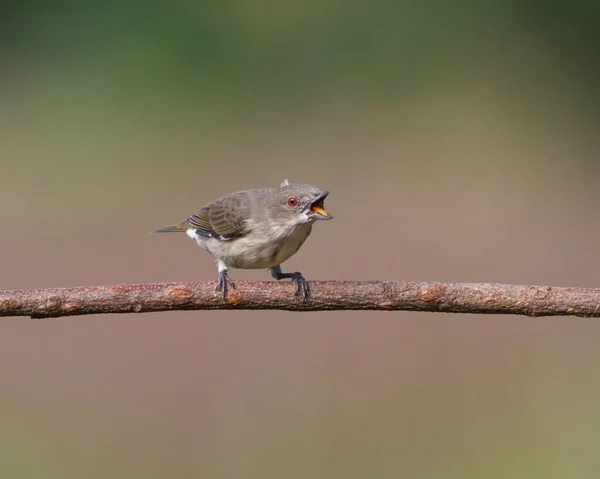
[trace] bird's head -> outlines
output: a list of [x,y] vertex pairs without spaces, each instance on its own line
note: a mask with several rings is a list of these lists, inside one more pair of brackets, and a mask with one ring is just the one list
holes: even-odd
[[287,218],[297,224],[310,223],[319,220],[329,220],[333,218],[324,208],[324,201],[329,194],[329,190],[323,190],[311,185],[305,184],[291,184],[286,179],[276,191],[276,202],[277,216],[283,219]]

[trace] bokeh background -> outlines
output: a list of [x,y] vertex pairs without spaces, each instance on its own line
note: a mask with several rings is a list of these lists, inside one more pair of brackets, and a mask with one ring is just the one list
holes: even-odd
[[[213,198],[234,190],[277,185],[285,178],[332,190],[327,205],[335,220],[317,224],[309,241],[285,266],[312,279],[384,279],[520,283],[599,287],[599,188],[599,9],[597,1],[345,1],[103,2],[4,1],[0,7],[0,289],[139,282],[213,280],[216,272],[212,259],[183,235],[150,236],[149,230],[181,220]],[[104,478],[109,477],[296,478],[403,477],[426,478],[593,478],[600,467],[600,325],[596,320],[371,312],[307,313],[215,311],[31,320],[0,320],[0,476],[4,478]],[[233,279],[269,279],[265,271],[235,271]]]

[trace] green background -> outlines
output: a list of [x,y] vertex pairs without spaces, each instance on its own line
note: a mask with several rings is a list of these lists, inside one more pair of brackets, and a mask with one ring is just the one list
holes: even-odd
[[[336,219],[317,225],[305,246],[283,267],[314,279],[382,279],[516,283],[598,287],[599,47],[600,9],[597,2],[417,1],[95,2],[3,2],[0,8],[0,235],[1,289],[161,281],[215,280],[213,259],[182,235],[149,236],[149,230],[179,221],[215,197],[234,190],[277,185],[285,178],[332,190],[326,206]],[[595,478],[599,469],[600,327],[595,320],[366,312],[309,313],[219,311],[69,318],[50,320],[5,319],[0,322],[0,476],[10,478],[152,477],[255,478],[412,477],[417,478]],[[232,279],[270,279],[265,271],[231,271]]]

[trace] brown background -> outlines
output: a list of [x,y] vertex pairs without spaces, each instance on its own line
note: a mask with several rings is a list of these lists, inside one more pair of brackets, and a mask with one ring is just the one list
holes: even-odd
[[[288,69],[301,60],[275,60],[263,78],[254,70],[235,70],[237,83],[201,82],[195,73],[158,64],[150,52],[169,35],[153,31],[157,43],[120,40],[104,56],[64,54],[29,56],[16,52],[3,59],[7,74],[0,98],[1,289],[139,282],[213,280],[217,271],[211,258],[184,235],[150,236],[150,230],[181,220],[214,197],[234,190],[277,185],[285,178],[332,190],[326,206],[336,219],[317,224],[306,245],[283,267],[302,271],[308,279],[381,279],[517,283],[599,287],[597,241],[599,230],[596,126],[579,73],[525,24],[515,33],[491,28],[478,50],[475,35],[451,56],[419,54],[427,68],[417,69],[401,38],[391,37],[372,50],[390,54],[357,70],[303,64],[293,76]],[[309,313],[215,311],[31,320],[22,318],[0,320],[0,474],[4,477],[50,478],[113,477],[291,478],[296,477],[594,477],[598,467],[600,375],[599,323],[595,320],[369,312]],[[296,12],[265,8],[260,15],[246,10],[236,23],[247,27],[236,41],[261,35],[254,48],[275,49],[287,30],[304,31]],[[231,270],[233,279],[269,279],[267,272]],[[437,36],[433,45],[441,49],[448,39]],[[303,51],[311,58],[309,34]]]

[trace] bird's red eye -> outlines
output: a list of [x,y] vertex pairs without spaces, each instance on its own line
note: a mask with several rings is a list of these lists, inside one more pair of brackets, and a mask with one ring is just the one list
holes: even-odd
[[291,198],[288,198],[287,203],[290,207],[295,207],[298,203],[298,202],[297,198],[293,197],[289,197]]

